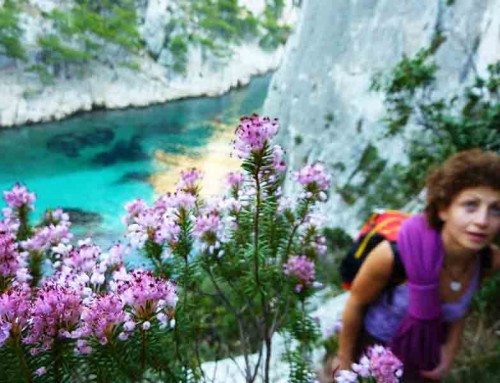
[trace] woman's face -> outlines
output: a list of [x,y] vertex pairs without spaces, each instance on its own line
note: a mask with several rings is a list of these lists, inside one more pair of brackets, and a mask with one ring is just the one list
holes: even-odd
[[452,247],[447,250],[467,251],[476,252],[491,243],[500,230],[500,191],[492,189],[488,187],[475,187],[462,190],[453,200],[449,206],[440,210],[439,215],[440,219],[444,222],[442,230],[444,244]]

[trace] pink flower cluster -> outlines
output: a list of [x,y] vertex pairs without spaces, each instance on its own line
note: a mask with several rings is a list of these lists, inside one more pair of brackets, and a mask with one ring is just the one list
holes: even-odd
[[[107,344],[114,334],[115,330],[119,329],[121,325],[131,320],[129,314],[124,311],[124,302],[115,293],[108,293],[94,299],[88,306],[83,309],[81,316],[82,323],[80,330],[81,336],[88,337],[94,337],[103,345]],[[123,339],[127,337],[128,333],[120,333],[119,337]],[[83,349],[83,351],[91,351],[88,349]]]
[[326,175],[324,164],[318,162],[314,164],[309,164],[304,167],[300,170],[294,173],[294,177],[296,181],[304,187],[306,191],[305,197],[308,198],[312,197],[313,195],[317,195],[322,202],[327,199],[326,192],[329,188],[331,180],[331,178],[327,173]]
[[161,198],[156,205],[150,208],[147,208],[138,213],[135,217],[132,216],[127,219],[130,223],[127,229],[127,236],[130,240],[131,246],[138,248],[142,248],[147,241],[150,240],[162,246],[171,242],[177,242],[177,240],[180,229],[176,221],[175,212],[169,211],[166,205],[162,204],[166,201]]
[[92,243],[93,242],[89,239],[79,241],[79,246],[76,248],[71,248],[67,256],[63,257],[63,265],[70,269],[72,274],[87,273],[92,273],[95,269],[101,254],[101,250],[100,247]]
[[230,172],[226,177],[226,182],[229,187],[233,190],[239,191],[238,190],[242,187],[245,177],[244,179],[244,175],[242,172],[236,171],[238,172]]
[[278,130],[278,122],[276,119],[272,120],[267,117],[261,117],[256,114],[249,117],[241,117],[240,124],[235,131],[236,137],[234,144],[234,151],[237,156],[242,159],[249,158],[252,152],[257,152],[262,150],[265,144],[269,142],[276,134]]
[[[215,209],[207,214],[203,214],[197,217],[196,216],[193,235],[198,241],[200,245],[201,251],[208,250],[209,254],[213,255],[215,251],[221,247],[221,242],[226,241],[224,227],[219,214]],[[218,256],[222,256],[221,251],[219,251]]]
[[2,210],[2,214],[4,219],[0,222],[0,232],[9,232],[15,236],[20,226],[20,221],[17,216],[15,212],[10,208],[3,208]]
[[89,293],[84,299],[86,286],[90,279],[84,274],[72,274],[69,268],[53,277],[45,280],[40,289],[32,291],[27,284],[14,283],[0,297],[0,348],[8,338],[21,339],[24,343],[34,346],[31,350],[34,354],[49,350],[57,338],[76,339],[76,352],[89,354],[92,350],[88,343],[89,339],[94,338],[104,345],[115,337],[125,341],[139,322],[144,330],[150,329],[152,319],[157,319],[164,327],[172,315],[178,298],[173,283],[154,277],[150,271],[136,270],[128,274],[124,269],[114,273],[114,291],[102,294]]
[[133,223],[138,216],[148,208],[146,202],[141,199],[136,199],[124,205],[127,212],[127,215],[126,215],[123,220],[126,225]]
[[273,166],[274,170],[278,173],[282,173],[286,171],[287,165],[284,159],[285,153],[281,146],[277,145],[273,146],[272,154],[273,160]]
[[175,284],[153,276],[152,271],[134,270],[126,279],[117,281],[116,286],[116,291],[124,303],[132,308],[131,313],[136,321],[148,321],[155,317],[163,323],[167,320],[166,316],[176,305],[178,298],[176,292]]
[[292,256],[284,266],[284,273],[297,279],[296,290],[297,292],[301,292],[303,288],[312,285],[315,279],[315,266],[314,262],[310,260],[305,256]]
[[55,225],[51,223],[47,226],[43,226],[36,229],[34,235],[21,243],[22,248],[25,250],[35,252],[42,252],[50,250],[54,246],[56,246],[62,243],[68,244],[73,235],[69,230],[69,221],[62,221]]
[[57,225],[62,224],[69,227],[71,223],[69,219],[69,215],[62,210],[61,208],[59,208],[52,210],[48,210],[44,213],[43,218],[43,222],[46,226],[53,225]]
[[30,317],[31,297],[32,292],[27,284],[15,284],[2,294],[0,296],[0,348],[9,337],[19,338],[27,325]]
[[29,209],[33,210],[33,205],[31,205],[35,202],[36,198],[35,193],[30,193],[27,189],[25,185],[16,184],[10,191],[4,191],[4,198],[8,206],[13,209],[18,209],[26,205]]
[[390,349],[378,345],[370,348],[368,353],[372,375],[378,383],[398,383],[403,374],[403,363],[392,353]]
[[51,348],[53,343],[56,338],[75,338],[78,336],[77,327],[78,327],[83,306],[80,292],[69,287],[58,284],[55,280],[47,279],[38,292],[30,312],[32,322],[28,336],[25,339],[25,343],[33,345],[40,345],[41,350],[47,350]]
[[366,354],[362,356],[359,362],[352,365],[352,371],[342,370],[336,378],[336,383],[351,383],[358,382],[358,379],[369,379],[370,382],[372,378],[378,383],[398,383],[403,375],[403,364],[391,351],[391,350],[380,345],[376,345],[369,348]]
[[[327,251],[326,238],[318,232],[318,227],[313,223],[309,222],[306,226],[304,235],[300,235],[299,240],[304,253],[313,258],[320,256],[324,256]],[[305,219],[310,218],[309,216]]]
[[14,277],[21,266],[20,261],[20,255],[18,251],[18,245],[14,237],[11,233],[7,232],[0,232],[0,277]]
[[194,167],[190,169],[181,171],[181,179],[177,185],[177,190],[186,192],[194,195],[197,194],[198,183],[202,178],[202,173]]

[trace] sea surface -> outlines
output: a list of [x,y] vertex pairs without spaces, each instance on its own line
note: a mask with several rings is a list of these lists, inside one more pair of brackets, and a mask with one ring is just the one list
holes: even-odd
[[[35,224],[45,209],[60,207],[69,211],[75,223],[74,228],[79,237],[92,236],[96,242],[104,246],[123,238],[125,228],[121,219],[125,212],[124,203],[140,197],[150,203],[158,193],[174,189],[181,168],[203,164],[209,173],[223,172],[235,164],[219,159],[210,166],[210,159],[215,156],[208,151],[228,146],[228,137],[234,130],[240,116],[260,112],[266,95],[271,75],[254,78],[248,86],[228,93],[220,97],[187,99],[144,108],[113,111],[99,111],[81,114],[59,122],[39,124],[0,131],[0,190],[8,190],[17,182],[24,184],[38,195],[32,217]],[[5,202],[1,199],[0,208],[5,206]]]

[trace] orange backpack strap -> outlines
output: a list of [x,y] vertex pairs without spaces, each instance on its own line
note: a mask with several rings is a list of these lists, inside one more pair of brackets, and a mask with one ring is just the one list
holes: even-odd
[[365,237],[363,239],[359,244],[359,246],[354,256],[358,260],[364,252],[368,243],[372,236],[378,233],[384,237],[389,241],[392,242],[396,241],[399,230],[403,221],[407,219],[410,215],[394,210],[388,210],[381,213],[374,213],[363,226],[357,238]]
[[372,249],[382,241],[387,240],[392,243],[396,242],[398,234],[402,224],[411,215],[395,210],[387,210],[385,211],[373,213],[363,225],[352,248],[342,261],[340,267],[341,279],[343,288],[348,290],[358,271],[365,259]]

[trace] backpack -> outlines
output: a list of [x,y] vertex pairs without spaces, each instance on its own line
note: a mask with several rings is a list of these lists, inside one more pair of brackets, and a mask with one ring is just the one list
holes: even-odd
[[345,290],[349,290],[354,279],[363,262],[371,251],[384,240],[388,240],[391,244],[391,246],[395,246],[398,234],[402,224],[411,215],[394,210],[384,210],[386,211],[374,212],[363,225],[358,234],[354,244],[348,253],[343,259],[340,266],[340,273],[342,286]]

